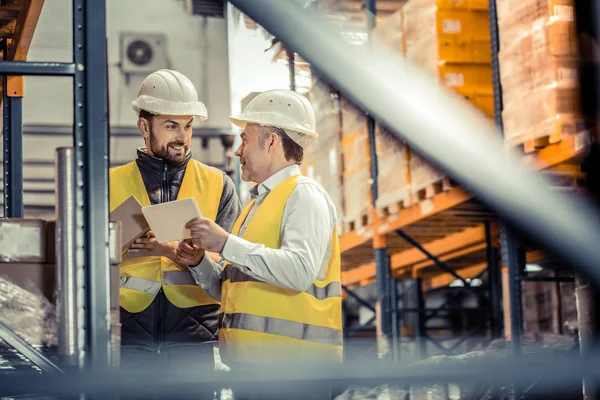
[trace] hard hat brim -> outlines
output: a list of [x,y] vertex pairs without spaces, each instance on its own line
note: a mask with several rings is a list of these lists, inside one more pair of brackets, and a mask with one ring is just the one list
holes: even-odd
[[173,102],[142,95],[132,102],[132,108],[138,115],[141,110],[144,110],[157,115],[170,115],[193,116],[202,121],[207,119],[208,115],[206,107],[202,102],[191,102],[183,103]]
[[311,137],[318,138],[318,134],[310,129],[307,129],[300,125],[295,123],[285,124],[278,123],[274,121],[269,121],[269,117],[265,118],[267,113],[243,113],[236,116],[230,116],[229,118],[232,123],[244,129],[248,123],[254,123],[258,124],[262,126],[272,126],[286,130],[294,131]]

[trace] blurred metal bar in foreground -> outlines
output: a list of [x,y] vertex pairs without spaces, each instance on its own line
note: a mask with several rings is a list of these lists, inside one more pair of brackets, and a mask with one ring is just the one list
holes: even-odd
[[170,398],[180,398],[197,394],[199,388],[228,388],[249,390],[271,388],[275,394],[278,389],[316,387],[327,385],[343,389],[350,387],[372,387],[384,384],[401,385],[421,385],[450,382],[460,385],[478,384],[499,386],[512,382],[521,389],[539,380],[540,390],[555,395],[561,392],[579,392],[581,388],[581,378],[584,374],[594,379],[600,377],[600,354],[595,353],[587,358],[574,354],[561,358],[539,355],[529,358],[517,358],[513,356],[500,356],[493,362],[489,358],[476,361],[461,360],[459,369],[455,361],[422,362],[409,365],[399,365],[390,360],[335,366],[327,365],[296,365],[292,368],[281,365],[262,366],[258,365],[251,371],[198,373],[198,363],[174,363],[167,372],[159,365],[146,364],[106,373],[95,373],[91,371],[66,375],[44,374],[20,374],[0,377],[0,394],[4,396],[16,396],[28,394],[62,396],[84,393],[93,397],[103,397],[117,394],[142,398],[146,396],[166,396]]

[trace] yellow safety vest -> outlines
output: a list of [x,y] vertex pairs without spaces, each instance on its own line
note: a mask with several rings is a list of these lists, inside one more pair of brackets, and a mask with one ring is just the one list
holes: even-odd
[[[187,269],[178,265],[167,257],[147,256],[125,258],[120,265],[120,305],[129,312],[136,313],[143,311],[151,304],[155,297],[162,288],[168,300],[177,307],[186,308],[220,303],[197,285]],[[186,168],[177,199],[194,198],[203,216],[212,220],[216,219],[223,187],[223,177],[221,171],[215,168],[207,166],[195,160],[190,160]],[[126,200],[129,196],[133,195],[143,207],[151,204],[139,170],[135,161],[110,170],[110,210],[112,211]]]
[[[311,288],[304,292],[279,288],[250,277],[241,270],[226,263],[224,269],[224,281],[222,285],[221,312],[221,323],[219,341],[225,363],[264,363],[281,361],[308,362],[320,361],[340,363],[342,358],[342,330],[340,252],[337,233],[335,229],[331,239],[332,253],[324,280],[315,279]],[[287,201],[299,181],[308,178],[298,175],[289,178],[275,187],[267,196],[254,215],[243,236],[248,241],[262,244],[269,248],[280,249],[280,236],[283,213]],[[236,235],[255,202],[251,202],[237,220],[232,233]],[[272,266],[284,268],[290,266]]]

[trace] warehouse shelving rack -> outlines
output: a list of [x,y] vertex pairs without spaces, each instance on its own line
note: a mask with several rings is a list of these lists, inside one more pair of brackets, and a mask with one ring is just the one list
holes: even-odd
[[[524,272],[526,256],[517,252],[516,239],[508,227],[461,187],[457,186],[392,213],[386,208],[377,208],[377,157],[374,130],[374,122],[368,124],[372,182],[371,191],[370,223],[344,234],[340,238],[342,257],[342,282],[347,293],[356,298],[357,294],[350,292],[355,288],[373,283],[378,287],[378,305],[371,309],[380,313],[377,329],[394,347],[399,334],[396,324],[400,310],[396,308],[395,279],[414,279],[428,289],[446,286],[455,279],[466,280],[488,274],[489,300],[491,305],[490,324],[492,338],[500,337],[503,325],[500,270],[497,256],[501,254],[502,264],[508,269],[509,281],[509,312],[511,323],[511,336],[515,352],[519,351],[522,326],[521,283],[529,280],[572,281],[569,277],[554,278],[528,277]],[[546,170],[568,162],[581,161],[591,141],[589,132],[581,132],[530,154],[524,154],[521,162],[539,171]],[[502,97],[498,61],[499,43],[495,0],[489,0],[489,7],[495,116],[496,125],[502,130]],[[373,21],[377,9],[375,0],[364,0],[367,21]],[[427,310],[423,309],[415,311],[420,315]],[[468,288],[468,283],[463,281],[464,287]],[[424,337],[422,331],[417,337]]]
[[[24,75],[73,77],[74,104],[73,145],[76,176],[75,208],[78,212],[76,238],[79,261],[84,267],[84,284],[86,289],[85,310],[85,350],[87,367],[99,370],[108,369],[110,365],[109,293],[109,238],[108,167],[109,153],[107,56],[106,49],[106,2],[101,0],[73,0],[73,58],[71,63],[49,62],[26,62],[24,55],[17,52],[5,52],[6,61],[0,62],[0,75],[4,76],[3,100],[4,104],[4,218],[21,218],[23,214],[22,156],[23,152],[22,131],[22,84]],[[19,351],[35,355],[40,362],[40,354],[36,355],[26,343],[13,340],[17,337],[10,330],[0,329],[0,336],[17,345]],[[40,13],[43,2],[39,0],[29,0],[22,3],[27,8],[24,16]],[[31,41],[37,17],[33,24],[13,37],[13,41]]]
[[[519,379],[529,374],[540,379],[557,377],[563,389],[566,381],[565,376],[570,378],[569,382],[581,382],[581,375],[593,370],[597,362],[597,357],[592,360],[581,360],[576,363],[571,359],[569,363],[559,364],[553,368],[540,364],[538,359],[534,364],[526,361],[522,364],[491,364],[475,365],[477,373],[471,368],[465,367],[465,371],[452,371],[448,374],[448,366],[444,365],[439,368],[434,365],[423,368],[415,367],[416,375],[413,370],[399,368],[395,369],[385,365],[386,370],[378,369],[371,370],[366,366],[360,366],[366,373],[359,374],[354,371],[350,375],[348,367],[337,377],[336,382],[343,382],[351,385],[365,377],[372,382],[380,382],[373,377],[382,375],[385,380],[401,381],[400,377],[405,378],[404,382],[411,381],[422,383],[424,377],[440,380],[452,380],[458,377],[465,380],[474,381],[478,378],[486,378],[486,382],[504,382],[508,376]],[[58,378],[50,380],[42,381],[28,377],[20,378],[15,376],[13,385],[18,385],[22,387],[38,389],[42,392],[55,390],[62,388],[79,389],[78,393],[87,389],[105,394],[107,385],[98,385],[98,381],[87,380],[78,386],[71,385],[77,377]],[[149,381],[146,376],[142,378],[151,383],[147,389],[161,389],[159,385],[165,385],[162,393],[170,395],[179,392],[193,393],[190,391],[198,388],[198,384],[207,382],[192,372],[183,370],[181,375],[181,379],[175,382],[161,371]],[[311,370],[312,374],[307,376],[299,374],[294,376],[302,385],[323,384],[323,375],[316,375]],[[118,381],[119,376],[114,378],[118,380],[109,389],[118,388],[122,389],[127,388],[138,389],[142,381],[125,377],[126,381]],[[266,384],[271,383],[265,374],[257,374],[252,384],[265,380]],[[239,379],[234,373],[232,377],[227,377],[227,385],[238,385]],[[496,366],[500,367],[499,372],[489,369]],[[280,379],[280,375],[275,374],[275,379]],[[272,378],[273,371],[268,371]],[[246,379],[240,383],[248,383]],[[510,366],[515,370],[509,371]],[[214,376],[208,374],[209,379]]]

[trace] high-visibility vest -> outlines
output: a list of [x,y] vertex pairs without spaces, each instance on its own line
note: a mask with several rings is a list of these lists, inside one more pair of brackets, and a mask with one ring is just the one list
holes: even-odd
[[[151,303],[162,288],[168,300],[177,307],[186,308],[212,304],[218,305],[220,303],[199,287],[193,279],[188,269],[178,265],[167,257],[147,256],[142,256],[124,259],[120,266],[120,305],[129,312],[136,313],[145,310]],[[194,198],[203,216],[212,220],[216,219],[223,187],[223,177],[222,172],[215,168],[207,166],[195,160],[190,160],[187,165],[177,199]],[[110,210],[112,211],[126,200],[132,194],[143,207],[151,205],[142,177],[135,161],[110,170]]]
[[[220,346],[224,361],[232,363],[253,363],[319,361],[340,363],[342,358],[342,330],[340,252],[337,233],[335,229],[331,238],[331,255],[325,277],[314,281],[309,289],[303,292],[280,288],[251,277],[238,268],[225,262],[221,302],[221,321],[219,337]],[[289,178],[275,187],[266,197],[248,225],[243,238],[253,243],[259,243],[274,249],[280,248],[280,236],[283,213],[287,201],[298,183],[307,177],[299,175]],[[255,202],[251,202],[237,220],[232,232],[236,236]],[[278,265],[271,268],[291,268],[287,265]]]

